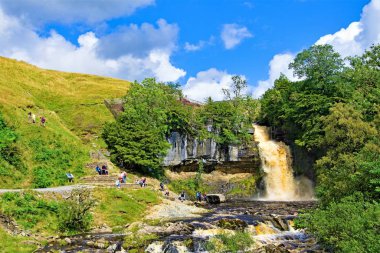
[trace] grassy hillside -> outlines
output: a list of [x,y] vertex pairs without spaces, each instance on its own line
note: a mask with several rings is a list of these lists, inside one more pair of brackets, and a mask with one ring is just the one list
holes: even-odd
[[[70,171],[77,176],[84,174],[84,166],[89,160],[89,151],[103,146],[102,141],[98,137],[104,122],[112,120],[112,115],[105,106],[103,102],[105,98],[115,98],[124,95],[129,85],[127,81],[90,75],[44,70],[22,62],[0,57],[0,111],[7,125],[13,129],[17,136],[17,140],[13,145],[19,155],[21,163],[11,164],[0,160],[0,188],[27,186],[44,187],[61,184],[66,180],[64,172]],[[37,117],[37,124],[28,122],[28,112],[33,112]],[[39,125],[39,119],[43,115],[46,119],[46,127]]]

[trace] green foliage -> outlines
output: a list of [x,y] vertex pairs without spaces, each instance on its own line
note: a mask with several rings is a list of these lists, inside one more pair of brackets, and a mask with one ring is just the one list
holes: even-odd
[[181,95],[179,91],[170,86],[161,83],[157,83],[154,79],[145,79],[141,84],[135,83],[132,85],[128,93],[124,98],[124,113],[117,118],[116,122],[110,123],[106,125],[102,135],[112,155],[112,159],[127,168],[143,171],[149,168],[157,170],[160,166],[165,155],[169,147],[166,137],[173,131],[178,131],[182,133],[190,131],[188,122],[189,118],[188,111],[181,103],[179,99]]
[[55,230],[56,218],[57,212],[58,214],[59,203],[55,201],[47,200],[31,192],[17,193],[13,193],[9,192],[1,195],[0,201],[1,207],[1,211],[5,214],[13,218],[25,229],[31,229],[37,231],[43,228],[51,231]]
[[113,188],[111,189],[105,189],[97,190],[94,194],[97,199],[98,199],[99,203],[94,209],[94,215],[96,219],[102,222],[101,224],[105,223],[112,227],[121,226],[141,219],[144,212],[149,206],[158,204],[160,200],[157,192],[147,188],[142,188],[137,190],[133,189],[124,189],[126,188],[118,189]]
[[312,233],[324,244],[335,252],[354,253],[371,253],[380,252],[380,235],[379,231],[380,209],[380,205],[376,202],[372,203],[366,202],[360,194],[342,199],[340,203],[332,202],[325,208],[318,209],[306,214],[301,214],[301,219],[297,221],[297,226],[301,227],[305,227]]
[[91,210],[95,205],[95,201],[92,197],[90,190],[86,189],[73,189],[70,195],[60,207],[58,218],[59,220],[59,230],[65,232],[83,232],[89,230],[91,224],[92,218]]
[[83,163],[75,163],[72,161],[84,161],[86,155],[83,150],[73,148],[68,142],[69,145],[65,144],[59,139],[63,136],[55,135],[55,139],[44,139],[41,135],[31,139],[28,146],[33,149],[35,156],[34,154],[33,160],[38,166],[34,167],[32,174],[33,176],[33,186],[39,188],[43,188],[55,185],[61,185],[67,182],[66,173],[70,171],[76,178],[83,174]]
[[254,241],[250,234],[246,232],[237,231],[233,234],[221,234],[211,238],[206,244],[206,249],[211,252],[230,252],[234,253],[247,251],[248,250],[253,246],[254,242]]
[[187,199],[194,200],[196,199],[196,192],[199,191],[202,193],[206,193],[211,191],[212,190],[210,186],[206,185],[202,180],[198,181],[194,178],[189,178],[191,179],[175,180],[171,181],[168,186],[170,190],[179,193],[183,191],[187,194],[186,195]]
[[[14,177],[18,172],[25,173],[25,166],[22,162],[20,157],[20,153],[18,149],[15,145],[18,137],[15,131],[7,125],[0,111],[0,177]],[[18,178],[18,175],[15,177]]]
[[1,228],[0,229],[0,252],[5,253],[16,253],[14,252],[21,253],[28,253],[33,252],[37,249],[37,245],[31,245],[30,242],[30,238],[19,237],[17,236],[12,236],[7,233]]
[[300,221],[324,243],[338,252],[379,252],[379,205],[377,201],[380,195],[380,93],[380,45],[374,45],[361,56],[349,58],[350,66],[343,67],[343,59],[328,45],[323,46],[314,46],[300,53],[290,65],[296,75],[303,79],[295,82],[291,82],[283,76],[276,80],[274,88],[267,91],[261,101],[261,122],[272,125],[285,131],[287,139],[297,145],[297,149],[303,149],[315,162],[313,167],[317,175],[317,193],[321,204],[320,208],[303,216]]
[[333,47],[330,45],[314,45],[308,49],[303,51],[296,56],[295,60],[291,63],[289,67],[293,69],[296,76],[300,78],[306,78],[317,82],[322,86],[317,86],[312,88],[325,88],[323,87],[329,83],[324,82],[343,70],[343,61],[338,53],[334,51]]

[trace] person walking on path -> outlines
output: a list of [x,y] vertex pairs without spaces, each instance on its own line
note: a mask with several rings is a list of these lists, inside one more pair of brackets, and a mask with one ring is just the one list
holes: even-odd
[[41,124],[44,128],[45,127],[46,121],[46,119],[43,115],[41,118]]

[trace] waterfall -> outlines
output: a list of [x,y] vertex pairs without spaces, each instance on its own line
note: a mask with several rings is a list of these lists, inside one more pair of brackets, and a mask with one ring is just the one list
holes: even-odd
[[285,143],[272,140],[270,138],[267,127],[261,126],[254,124],[254,140],[258,143],[259,153],[262,164],[262,168],[265,173],[265,181],[266,191],[263,197],[264,200],[284,201],[305,200],[313,198],[313,189],[311,181],[306,178],[295,179],[293,175],[291,154],[289,148]]

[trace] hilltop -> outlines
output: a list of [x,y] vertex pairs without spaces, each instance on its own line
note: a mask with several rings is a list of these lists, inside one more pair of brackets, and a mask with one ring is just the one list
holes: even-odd
[[[128,81],[91,75],[45,70],[23,62],[0,57],[0,114],[9,128],[16,134],[17,138],[13,145],[12,143],[11,162],[7,161],[0,157],[0,188],[11,187],[44,187],[62,184],[66,180],[64,172],[69,171],[78,176],[85,174],[85,165],[91,162],[89,152],[104,148],[105,145],[99,136],[104,123],[114,118],[104,104],[104,99],[115,98],[124,96],[129,86]],[[37,117],[37,123],[28,123],[28,112],[34,113]],[[46,127],[42,127],[39,123],[40,116],[47,118]]]

